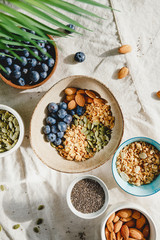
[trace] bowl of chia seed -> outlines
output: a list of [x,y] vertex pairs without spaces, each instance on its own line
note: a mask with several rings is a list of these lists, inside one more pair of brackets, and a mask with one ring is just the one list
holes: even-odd
[[103,214],[107,208],[108,207],[109,197],[108,189],[104,182],[102,180],[95,176],[91,175],[86,175],[77,178],[72,181],[68,188],[67,193],[67,203],[71,211],[76,215],[81,218],[86,219],[93,219]]

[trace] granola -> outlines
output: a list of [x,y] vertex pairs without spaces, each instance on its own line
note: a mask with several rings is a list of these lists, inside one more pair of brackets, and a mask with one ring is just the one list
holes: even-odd
[[128,145],[123,148],[120,152],[117,158],[117,162],[116,163],[118,172],[122,178],[130,183],[135,185],[138,186],[151,183],[160,173],[160,151],[157,149],[152,145],[146,142],[140,142],[135,142]]

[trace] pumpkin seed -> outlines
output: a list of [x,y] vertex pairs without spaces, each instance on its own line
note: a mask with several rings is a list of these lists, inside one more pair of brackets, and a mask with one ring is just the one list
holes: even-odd
[[2,230],[2,225],[0,225],[0,233]]
[[45,206],[43,205],[39,205],[38,210],[41,210],[45,208]]
[[6,190],[5,189],[4,185],[0,185],[1,192],[2,191]]
[[38,233],[39,231],[40,230],[36,227],[34,227],[33,230],[34,232]]
[[80,126],[83,126],[84,124],[82,120],[79,121]]
[[87,125],[88,120],[86,116],[84,116],[83,119],[84,123],[86,123]]
[[43,219],[41,218],[39,218],[36,223],[38,225],[39,225],[43,223]]
[[12,227],[12,228],[16,230],[17,229],[20,227],[20,224],[17,224]]

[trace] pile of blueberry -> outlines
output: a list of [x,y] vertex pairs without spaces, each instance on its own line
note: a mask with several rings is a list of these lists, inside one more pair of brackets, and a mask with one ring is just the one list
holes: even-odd
[[[14,51],[17,55],[21,57],[22,61],[22,62],[15,57],[13,58],[6,56],[5,54],[9,55],[9,51],[7,50],[0,50],[1,55],[0,56],[0,64],[5,67],[6,73],[4,73],[1,69],[0,73],[8,80],[17,85],[23,86],[28,85],[34,85],[39,83],[46,79],[47,77],[51,72],[54,66],[55,62],[55,51],[54,46],[45,40],[37,40],[37,44],[41,47],[44,52],[48,52],[52,58],[50,58],[37,49],[35,48],[31,48],[34,53],[41,58],[41,61],[38,60],[31,54],[29,52],[26,48],[18,46],[6,45],[6,47],[14,48],[19,50],[14,50]],[[37,34],[33,31],[27,30],[24,28],[22,28],[23,31],[27,31],[33,34]],[[24,44],[30,45],[30,42],[24,42]],[[2,54],[5,53],[4,55]]]
[[67,130],[67,126],[71,124],[73,117],[76,114],[80,116],[84,114],[85,110],[85,108],[78,106],[73,110],[68,110],[67,108],[67,104],[64,102],[62,102],[58,104],[54,103],[50,103],[48,106],[48,115],[46,119],[45,120],[46,124],[43,128],[43,132],[47,141],[52,143],[57,146],[61,145],[62,143],[62,139],[66,130]]

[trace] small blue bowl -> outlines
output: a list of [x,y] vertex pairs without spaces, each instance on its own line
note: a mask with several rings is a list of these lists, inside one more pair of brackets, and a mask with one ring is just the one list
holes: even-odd
[[115,153],[113,157],[112,164],[112,170],[113,176],[118,185],[126,192],[132,195],[140,197],[143,197],[152,195],[156,193],[160,190],[160,175],[154,180],[149,184],[138,186],[137,186],[130,184],[122,179],[117,170],[116,164],[117,158],[117,157],[119,154],[119,153],[125,146],[137,141],[141,141],[146,142],[152,145],[160,151],[160,144],[152,139],[144,137],[136,137],[129,139],[121,144]]

